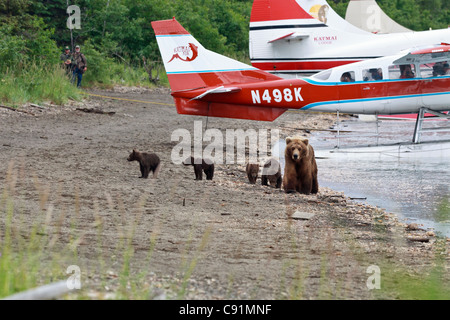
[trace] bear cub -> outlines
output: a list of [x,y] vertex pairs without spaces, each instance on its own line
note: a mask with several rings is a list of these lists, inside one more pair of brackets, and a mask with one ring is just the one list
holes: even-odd
[[262,185],[268,186],[267,185],[273,186],[276,188],[281,188],[282,182],[281,168],[280,164],[277,160],[272,158],[267,161],[264,165],[262,173]]
[[214,163],[209,159],[198,159],[191,156],[186,159],[183,163],[185,165],[193,165],[194,169],[195,176],[195,180],[201,180],[203,179],[203,175],[202,170],[206,175],[206,179],[209,180],[213,180],[214,172]]
[[160,169],[160,159],[155,153],[150,153],[140,152],[134,149],[127,159],[129,161],[138,161],[140,166],[141,176],[140,178],[148,178],[150,172],[153,172],[153,178],[156,179]]
[[258,176],[259,169],[259,165],[257,164],[247,163],[246,167],[246,171],[248,179],[251,184],[255,184]]

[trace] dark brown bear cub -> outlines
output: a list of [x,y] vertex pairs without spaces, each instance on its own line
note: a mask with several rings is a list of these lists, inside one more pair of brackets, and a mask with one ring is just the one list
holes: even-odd
[[251,184],[255,184],[258,176],[259,166],[258,164],[247,163],[246,168],[247,178],[248,176],[249,181]]
[[153,178],[156,179],[160,169],[160,158],[156,154],[152,153],[148,153],[140,152],[134,149],[127,159],[129,161],[138,161],[140,165],[141,177],[139,178],[148,178],[150,172],[153,172]]
[[273,186],[276,188],[281,188],[282,182],[281,168],[280,164],[277,160],[272,158],[267,161],[264,165],[262,173],[262,185],[268,185]]
[[187,158],[183,163],[185,165],[193,165],[194,169],[195,176],[195,180],[202,180],[203,176],[202,170],[206,175],[206,179],[209,180],[213,180],[214,172],[214,164],[211,160],[207,159],[198,159],[191,156],[191,157]]

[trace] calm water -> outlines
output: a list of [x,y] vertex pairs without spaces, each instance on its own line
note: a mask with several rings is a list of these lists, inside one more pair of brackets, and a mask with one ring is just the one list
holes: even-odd
[[[426,228],[432,228],[443,235],[450,236],[450,142],[426,143],[431,140],[450,138],[450,133],[436,135],[432,133],[423,136],[424,143],[417,145],[393,145],[367,148],[360,147],[354,148],[355,144],[362,145],[376,143],[376,138],[372,136],[365,136],[361,132],[369,129],[375,132],[375,124],[355,121],[343,124],[341,128],[349,132],[344,134],[357,136],[346,138],[341,136],[339,143],[340,148],[336,149],[337,140],[332,132],[321,132],[313,133],[310,140],[316,151],[317,162],[319,171],[319,185],[338,191],[342,191],[348,196],[354,198],[365,198],[363,202],[383,208],[390,212],[397,214],[399,218],[409,223],[414,222],[421,224]],[[414,122],[408,121],[382,121],[379,128],[379,143],[392,143],[392,141],[402,141],[406,142],[411,139],[414,128]],[[279,147],[280,161],[284,168],[284,141],[280,141],[279,145],[274,147],[274,154]]]

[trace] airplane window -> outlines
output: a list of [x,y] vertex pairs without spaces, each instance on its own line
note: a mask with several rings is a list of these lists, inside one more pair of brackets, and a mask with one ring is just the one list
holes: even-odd
[[414,78],[416,73],[415,70],[415,66],[412,64],[408,64],[404,65],[393,65],[389,66],[388,71],[389,69],[389,79],[403,79]]
[[343,82],[354,82],[355,80],[355,73],[354,71],[350,71],[348,72],[344,72],[341,76],[340,81]]
[[398,65],[392,65],[388,67],[389,75],[389,79],[399,79],[400,77],[400,69]]
[[366,81],[373,81],[382,80],[383,78],[382,68],[372,68],[370,69],[363,70],[362,75],[363,73],[363,80]]
[[420,69],[421,77],[424,78],[428,78],[432,77],[437,76],[436,70],[437,68],[433,67],[436,65],[433,63],[429,63],[431,64],[424,64],[420,65]]
[[400,79],[405,79],[414,78],[415,76],[415,66],[410,64],[404,64],[406,65],[401,65],[399,66],[400,70]]
[[[450,74],[450,72],[449,63],[446,61],[442,61],[444,62],[436,62],[432,67],[432,75],[433,77],[445,75]],[[422,65],[421,68],[422,70]]]

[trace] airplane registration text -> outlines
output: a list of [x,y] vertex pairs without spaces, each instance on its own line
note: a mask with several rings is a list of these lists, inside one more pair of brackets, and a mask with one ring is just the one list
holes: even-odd
[[271,103],[273,98],[273,101],[278,103],[283,102],[290,102],[294,101],[298,102],[300,101],[304,101],[301,95],[301,87],[292,89],[286,88],[282,90],[278,89],[269,90],[265,89],[261,96],[260,90],[251,90],[253,104],[261,104],[262,102]]

